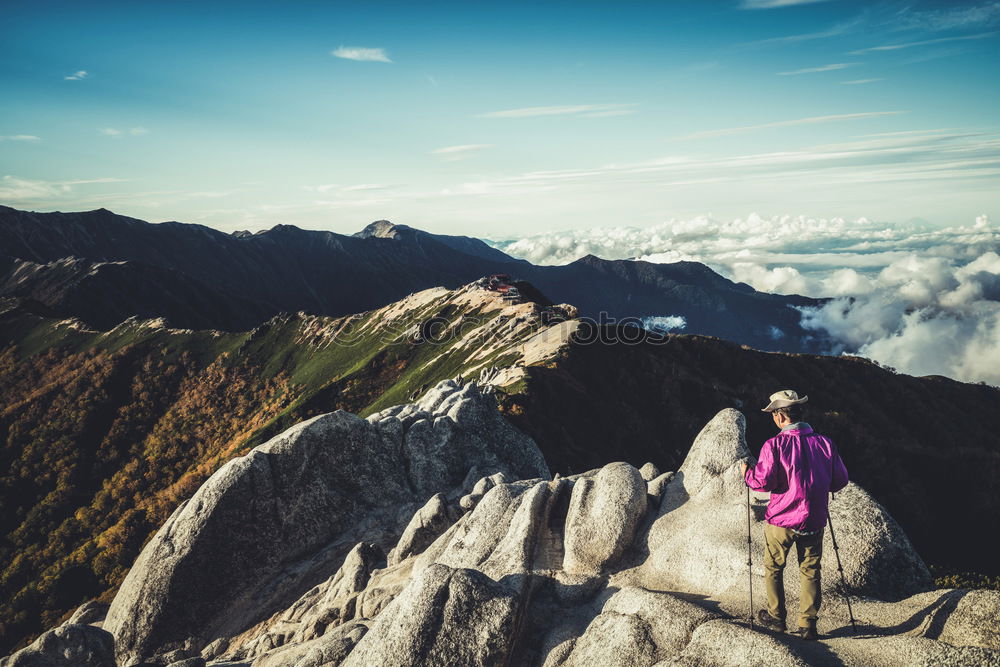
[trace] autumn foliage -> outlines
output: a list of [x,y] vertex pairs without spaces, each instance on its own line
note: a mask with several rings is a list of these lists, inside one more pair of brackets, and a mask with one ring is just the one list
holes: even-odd
[[145,541],[183,499],[188,498],[213,471],[238,452],[250,435],[286,407],[291,395],[285,376],[264,378],[248,360],[233,361],[226,353],[208,362],[198,362],[189,352],[173,353],[163,347],[126,347],[113,351],[93,349],[77,352],[56,348],[22,358],[12,345],[0,352],[0,434],[2,438],[0,490],[0,600],[0,653],[9,650],[19,639],[53,625],[83,600],[103,596],[106,600],[119,585]]

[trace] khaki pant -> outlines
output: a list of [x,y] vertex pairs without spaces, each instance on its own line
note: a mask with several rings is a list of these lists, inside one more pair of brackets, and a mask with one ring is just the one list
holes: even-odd
[[799,627],[815,626],[821,602],[821,561],[823,541],[823,530],[813,535],[797,535],[788,529],[765,523],[765,576],[768,610],[773,617],[784,620],[786,616],[783,575],[787,555],[793,543],[795,543],[800,572],[800,608]]

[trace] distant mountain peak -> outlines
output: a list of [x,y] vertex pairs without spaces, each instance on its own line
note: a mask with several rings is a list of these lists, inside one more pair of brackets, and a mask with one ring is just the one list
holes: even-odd
[[413,231],[413,228],[405,225],[398,225],[386,220],[378,220],[371,223],[362,230],[352,235],[361,238],[386,238],[398,240],[400,236],[400,232],[409,231]]
[[294,233],[306,231],[296,225],[281,223],[275,225],[268,231],[274,233]]

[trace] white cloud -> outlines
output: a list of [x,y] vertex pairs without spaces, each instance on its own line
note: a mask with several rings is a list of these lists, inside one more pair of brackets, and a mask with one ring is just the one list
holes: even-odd
[[861,79],[846,81],[842,81],[841,84],[846,85],[860,85],[872,83],[884,80],[881,78],[869,78],[867,79]]
[[325,193],[327,192],[346,193],[365,191],[392,189],[393,186],[385,184],[377,184],[373,183],[367,184],[360,184],[344,185],[333,183],[313,186],[311,185],[302,186],[302,189],[311,192]]
[[925,46],[957,41],[979,40],[997,36],[998,32],[990,32],[971,35],[937,38],[933,39],[886,45],[871,47],[850,52],[851,55],[859,55],[872,52],[880,52],[901,50],[917,46]]
[[798,269],[788,266],[783,266],[768,268],[749,262],[735,262],[730,265],[731,278],[738,282],[744,282],[753,286],[760,291],[784,294],[801,294],[811,291],[807,280]]
[[740,8],[747,9],[769,9],[824,2],[829,0],[743,0]]
[[455,161],[468,158],[481,151],[492,147],[492,144],[468,144],[464,145],[457,145],[439,148],[431,151],[431,154],[437,155],[446,160]]
[[357,184],[353,185],[349,185],[339,189],[343,192],[366,191],[377,190],[382,190],[390,188],[391,186],[383,184]]
[[36,204],[45,205],[62,201],[73,195],[75,191],[75,186],[82,185],[125,182],[124,179],[112,178],[104,178],[62,181],[47,181],[21,178],[11,175],[5,175],[0,181],[0,199],[13,204]]
[[36,142],[41,140],[40,137],[32,135],[0,135],[0,141],[8,141],[31,142]]
[[134,127],[122,130],[115,128],[108,127],[106,128],[102,128],[98,131],[103,135],[118,138],[126,136],[141,136],[149,133],[149,130],[143,127]]
[[665,316],[650,316],[642,318],[642,325],[646,330],[662,333],[667,333],[671,331],[680,330],[685,328],[687,324],[686,320],[683,316],[671,315]]
[[629,189],[644,192],[684,188],[693,184],[713,184],[732,183],[745,187],[759,186],[773,188],[777,179],[786,187],[813,187],[820,181],[827,187],[869,187],[875,183],[910,183],[918,187],[925,182],[945,183],[949,181],[971,185],[994,183],[1000,175],[1000,136],[959,132],[921,131],[905,135],[867,138],[788,151],[716,157],[691,156],[676,154],[639,162],[567,169],[529,172],[505,178],[469,182],[447,188],[443,195],[500,195],[504,197],[558,191],[567,196],[605,191],[620,194]]
[[307,185],[301,186],[303,190],[314,192],[325,192],[341,187],[339,184],[324,184],[320,185]]
[[848,114],[841,114],[812,117],[745,126],[704,131],[678,137],[680,139],[693,139],[736,134],[771,128],[825,123],[903,114],[905,111],[881,111],[879,112],[864,112]]
[[707,216],[684,220],[671,220],[641,228],[625,227],[576,229],[492,244],[506,252],[542,264],[564,264],[589,253],[610,259],[635,258],[651,262],[702,261],[734,281],[744,282],[761,291],[833,298],[824,306],[803,311],[802,324],[830,342],[829,353],[857,353],[912,374],[941,374],[967,381],[1000,382],[1000,234],[985,214],[964,226],[939,228],[923,223],[893,224],[866,219],[812,218],[801,216],[750,216],[733,220],[717,220]]
[[510,109],[479,114],[478,117],[487,118],[515,118],[562,115],[575,115],[587,117],[597,117],[615,115],[621,115],[635,113],[635,104],[590,104],[584,105],[547,106]]
[[338,58],[366,62],[378,62],[389,63],[393,62],[388,56],[386,52],[383,48],[377,48],[350,46],[340,46],[329,53]]
[[941,31],[988,27],[1000,24],[1000,2],[993,0],[962,6],[957,3],[943,9],[931,10],[914,10],[912,6],[902,8],[893,14],[892,27],[898,30]]
[[743,47],[757,47],[769,45],[791,44],[820,39],[825,39],[840,36],[850,32],[859,24],[859,20],[854,20],[842,23],[825,30],[808,33],[801,33],[745,42],[737,45]]
[[918,375],[941,374],[965,381],[981,381],[1000,386],[1000,257],[994,249],[965,264],[951,262],[942,258],[913,255],[883,269],[874,280],[877,289],[861,297],[842,297],[818,308],[803,310],[803,326],[831,336],[843,350],[856,352],[907,373]]
[[64,77],[65,80],[82,80],[88,77],[89,73],[85,70],[79,70],[72,74]]
[[816,73],[839,70],[858,65],[861,63],[836,63],[822,66],[801,69],[790,71],[780,72],[776,73],[781,76],[801,75],[802,74]]

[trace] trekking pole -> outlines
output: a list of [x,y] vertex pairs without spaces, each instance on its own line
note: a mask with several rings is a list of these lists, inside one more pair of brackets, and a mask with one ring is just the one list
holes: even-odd
[[[835,534],[832,518],[828,509],[828,522],[830,526],[830,532],[837,563],[837,568],[840,574],[843,590],[843,595],[848,607],[853,634],[857,636],[857,630],[856,623],[846,583],[846,579],[839,554],[839,549]],[[831,493],[831,500],[836,497]]]
[[753,605],[752,574],[752,550],[751,527],[751,496],[749,486],[747,486],[747,534],[748,556],[747,564],[748,566],[749,602],[749,614],[748,616],[751,629],[754,629],[754,609]]

